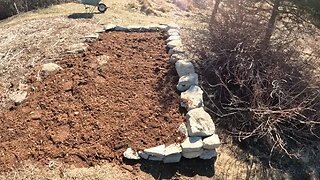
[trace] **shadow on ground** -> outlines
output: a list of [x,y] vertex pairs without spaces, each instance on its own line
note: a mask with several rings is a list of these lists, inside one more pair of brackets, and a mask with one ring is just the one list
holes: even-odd
[[[139,162],[140,166],[140,170],[147,173],[151,175],[156,179],[172,179],[177,178],[180,176],[193,177],[198,176],[196,175],[211,178],[215,175],[215,170],[214,166],[215,164],[216,158],[210,160],[194,159],[188,159],[182,158],[180,162],[179,163],[165,164],[162,162],[152,161],[142,160]],[[137,163],[138,162],[128,161],[124,161],[125,163],[129,165],[133,165]]]
[[94,14],[100,14],[98,13],[74,13],[67,16],[67,17],[71,19],[89,19],[93,18]]

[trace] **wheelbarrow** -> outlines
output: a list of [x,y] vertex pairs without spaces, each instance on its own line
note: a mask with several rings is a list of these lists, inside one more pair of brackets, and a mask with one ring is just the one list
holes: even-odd
[[[92,13],[93,12],[95,7],[97,7],[98,11],[102,13],[103,13],[109,8],[103,3],[101,3],[101,0],[80,0],[80,3],[85,5],[86,12],[88,8],[89,9],[89,13]],[[93,6],[91,9],[90,6]]]

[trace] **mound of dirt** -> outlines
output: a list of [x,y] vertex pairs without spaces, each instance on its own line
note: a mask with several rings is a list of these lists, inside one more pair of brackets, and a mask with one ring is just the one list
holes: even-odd
[[184,120],[179,108],[179,96],[175,89],[178,77],[173,66],[168,63],[169,56],[166,52],[164,35],[160,33],[139,33],[109,32],[101,35],[97,41],[91,44],[86,52],[78,55],[71,55],[63,57],[58,63],[63,69],[56,73],[47,76],[40,82],[35,80],[35,75],[28,79],[33,91],[29,92],[27,100],[19,106],[13,106],[10,110],[0,113],[0,171],[8,170],[20,162],[26,160],[32,160],[47,164],[53,159],[77,166],[91,166],[104,161],[122,162],[122,154],[129,146],[139,150],[158,145],[176,142],[182,140],[184,136],[177,132],[178,127]]

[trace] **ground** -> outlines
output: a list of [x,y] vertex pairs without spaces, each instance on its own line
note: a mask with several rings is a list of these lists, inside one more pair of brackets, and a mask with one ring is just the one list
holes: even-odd
[[[102,28],[103,24],[109,23],[122,25],[166,23],[170,22],[179,24],[182,28],[182,37],[184,42],[191,50],[193,39],[189,39],[191,35],[196,29],[200,29],[207,24],[201,22],[197,17],[204,11],[198,11],[189,12],[183,11],[170,2],[157,3],[169,10],[157,16],[143,14],[133,6],[136,2],[132,0],[124,1],[110,0],[105,3],[111,8],[104,14],[96,14],[91,18],[82,18],[84,10],[82,5],[72,3],[63,5],[59,5],[37,11],[25,13],[0,22],[0,56],[1,60],[0,71],[0,82],[1,108],[6,110],[8,102],[8,94],[18,88],[19,83],[25,83],[32,74],[36,73],[41,64],[48,62],[56,62],[72,45],[82,43],[84,35],[89,35],[97,30]],[[22,165],[17,167],[11,171],[7,171],[0,175],[0,179],[41,179],[45,177],[49,179],[153,179],[165,178],[188,179],[260,179],[267,176],[278,180],[280,176],[286,179],[287,175],[276,170],[272,170],[264,167],[253,157],[240,151],[237,147],[227,141],[216,150],[219,154],[215,163],[211,162],[201,163],[194,161],[185,161],[180,164],[171,165],[143,162],[139,164],[124,165],[108,162],[88,168],[84,167],[79,168],[72,165],[67,165],[58,161],[53,161],[44,166],[33,161],[25,161]],[[191,53],[190,58],[194,58]]]

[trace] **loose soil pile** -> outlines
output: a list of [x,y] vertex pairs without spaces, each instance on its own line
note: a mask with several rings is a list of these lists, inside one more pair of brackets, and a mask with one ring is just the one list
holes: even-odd
[[0,171],[7,170],[11,168],[19,162],[29,159],[47,164],[52,160],[57,160],[78,166],[91,166],[103,161],[112,161],[121,162],[123,153],[128,146],[137,149],[141,149],[174,142],[183,139],[182,135],[177,132],[177,128],[184,120],[179,110],[179,96],[175,89],[178,78],[174,69],[168,62],[169,58],[165,48],[164,34],[158,33],[138,33],[110,32],[102,34],[97,42],[92,43],[86,52],[78,55],[71,55],[61,58],[58,64],[62,66],[63,70],[45,77],[41,82],[36,80],[35,75],[29,79],[32,89],[24,103],[0,114]]

